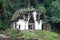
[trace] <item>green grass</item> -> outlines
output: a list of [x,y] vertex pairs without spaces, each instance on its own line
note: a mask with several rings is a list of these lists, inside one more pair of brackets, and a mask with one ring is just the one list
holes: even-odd
[[45,40],[60,40],[60,35],[56,33],[47,31],[42,30],[44,31],[36,31],[36,34],[40,36],[39,37]]
[[19,31],[11,29],[11,30],[4,31],[6,32],[4,34],[8,36],[12,37],[25,38],[35,38],[41,40],[39,39],[46,40],[60,40],[60,34],[53,32],[46,31],[42,30],[38,30],[34,32],[26,31]]

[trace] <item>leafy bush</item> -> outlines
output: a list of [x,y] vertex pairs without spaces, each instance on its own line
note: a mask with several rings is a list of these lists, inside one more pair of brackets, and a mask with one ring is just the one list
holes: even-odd
[[9,36],[15,38],[15,37],[22,38],[38,38],[38,34],[37,36],[36,34],[29,31],[22,31],[11,29],[12,30],[8,29],[7,32],[6,30],[4,34],[7,36]]
[[29,31],[24,31],[19,34],[22,34],[22,36],[20,37],[25,38],[37,38],[39,36],[37,35],[36,34]]
[[13,37],[17,37],[18,31],[14,29],[10,29],[6,30],[4,34],[7,36]]

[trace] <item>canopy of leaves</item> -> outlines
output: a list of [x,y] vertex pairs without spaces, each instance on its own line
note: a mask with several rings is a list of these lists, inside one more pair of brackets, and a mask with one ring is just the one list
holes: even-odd
[[43,3],[39,4],[37,4],[36,7],[38,9],[42,12],[46,13],[46,10]]
[[49,15],[48,13],[49,21],[55,22],[53,23],[57,23],[60,22],[60,3],[58,1],[54,1],[54,3],[53,1],[49,7],[48,11]]

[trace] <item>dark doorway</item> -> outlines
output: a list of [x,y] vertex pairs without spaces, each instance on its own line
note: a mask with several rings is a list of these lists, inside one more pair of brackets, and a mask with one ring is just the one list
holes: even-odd
[[30,30],[35,30],[35,27],[33,23],[29,23],[28,28]]
[[31,30],[33,29],[32,26],[33,25],[27,25],[29,26],[28,29]]
[[34,20],[33,16],[31,16],[28,23],[28,29],[31,30],[35,30],[35,25],[34,27],[35,23],[34,25]]
[[19,24],[19,28],[20,30],[20,26]]
[[44,24],[42,24],[42,31],[44,28]]

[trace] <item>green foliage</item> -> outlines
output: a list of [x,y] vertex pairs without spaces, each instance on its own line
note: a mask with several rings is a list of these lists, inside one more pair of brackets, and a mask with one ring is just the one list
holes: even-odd
[[37,37],[39,36],[34,33],[27,31],[22,31],[22,36],[20,37],[25,38],[39,38]]
[[39,35],[40,38],[46,40],[60,40],[59,36],[60,38],[59,34],[52,32],[46,31],[42,30],[44,31],[36,31],[36,34]]
[[48,14],[48,15],[49,19],[49,21],[51,21],[55,23],[56,23],[60,22],[60,3],[56,1],[54,3],[53,1],[48,10],[49,11],[47,12],[51,14]]
[[36,34],[29,31],[22,31],[13,29],[9,29],[7,30],[6,30],[4,34],[7,36],[9,36],[15,38],[15,37],[22,38],[38,38],[38,34],[37,36]]
[[36,7],[38,9],[42,12],[46,13],[46,10],[43,3],[39,4],[37,4]]
[[17,35],[17,31],[16,30],[12,30],[10,33],[11,38],[12,37],[16,37]]
[[46,7],[47,7],[54,1],[56,0],[43,0],[43,2],[45,6]]
[[13,37],[13,38],[17,37],[18,33],[18,30],[13,29],[10,29],[6,30],[4,34],[7,36]]
[[[8,27],[7,23],[4,21],[2,23],[2,20],[0,20],[0,30],[4,29]],[[5,24],[4,25],[4,23],[5,23]]]
[[49,22],[53,21],[51,22],[56,23],[60,22],[60,1],[58,0],[0,0],[0,8],[1,6],[0,11],[1,9],[0,14],[0,29],[4,29],[9,28],[11,23],[10,22],[11,19],[14,12],[19,9],[24,7],[28,7],[32,6],[36,8],[45,13],[45,17],[48,22]]
[[28,38],[26,39],[31,38],[35,38],[41,40],[39,39],[48,40],[60,40],[60,34],[58,34],[56,33],[43,30],[44,31],[38,30],[34,32],[26,31],[21,31],[12,29],[8,29],[10,30],[5,31],[4,35],[5,33],[6,35],[14,38],[18,37],[16,38]]

